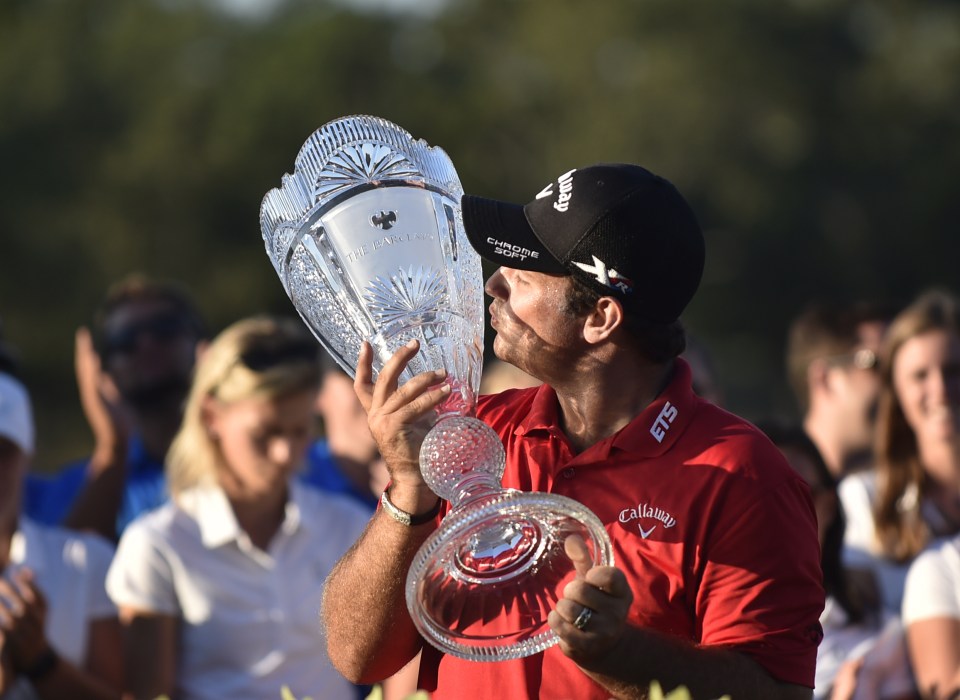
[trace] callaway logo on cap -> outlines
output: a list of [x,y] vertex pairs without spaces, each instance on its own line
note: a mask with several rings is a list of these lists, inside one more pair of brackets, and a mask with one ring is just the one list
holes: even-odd
[[577,276],[603,294],[617,297],[631,313],[650,321],[664,323],[676,320],[697,290],[704,266],[704,242],[702,232],[689,205],[671,183],[641,167],[628,164],[602,164],[567,171],[541,189],[532,201],[524,206],[467,195],[462,198],[463,221],[469,241],[483,258],[502,266],[539,272]]

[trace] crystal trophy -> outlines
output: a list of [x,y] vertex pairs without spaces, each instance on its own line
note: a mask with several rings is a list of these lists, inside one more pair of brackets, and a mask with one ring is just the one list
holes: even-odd
[[452,391],[439,409],[419,455],[425,481],[452,508],[415,556],[406,579],[406,601],[414,623],[426,640],[442,651],[470,660],[490,661],[524,657],[552,646],[558,640],[546,621],[566,585],[576,574],[563,546],[568,535],[580,535],[597,565],[613,563],[609,538],[600,520],[581,503],[556,494],[522,492],[503,488],[504,448],[496,432],[474,417],[483,353],[483,286],[480,259],[465,237],[460,206],[462,187],[448,154],[385,120],[370,116],[349,116],[327,123],[308,138],[295,160],[294,172],[283,176],[281,187],[266,193],[259,215],[266,251],[293,305],[320,343],[350,376],[354,376],[361,343],[368,340],[374,350],[373,370],[376,377],[391,355],[414,338],[421,347],[400,378],[401,384],[418,373],[444,368]]

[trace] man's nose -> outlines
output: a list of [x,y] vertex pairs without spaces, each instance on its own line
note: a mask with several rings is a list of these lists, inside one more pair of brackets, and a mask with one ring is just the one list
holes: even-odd
[[484,288],[487,295],[494,297],[503,298],[505,295],[505,291],[506,287],[505,280],[500,267],[488,278]]

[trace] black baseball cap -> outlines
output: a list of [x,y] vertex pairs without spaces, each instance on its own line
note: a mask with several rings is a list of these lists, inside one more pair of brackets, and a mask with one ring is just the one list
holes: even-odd
[[618,298],[630,313],[654,323],[667,323],[676,320],[694,295],[701,280],[705,257],[703,233],[691,208],[673,184],[639,166],[630,164],[600,164],[565,172],[541,190],[529,204],[520,205],[468,195],[462,197],[463,221],[469,242],[483,258],[499,266],[577,277],[602,294]]

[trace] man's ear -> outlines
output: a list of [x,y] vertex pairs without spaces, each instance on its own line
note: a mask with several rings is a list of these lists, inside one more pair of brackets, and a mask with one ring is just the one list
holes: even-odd
[[615,330],[623,325],[624,319],[624,313],[621,303],[612,297],[605,296],[598,299],[592,312],[585,318],[583,331],[586,342],[596,344],[608,339]]
[[806,371],[808,390],[808,395],[812,395],[823,391],[829,391],[829,373],[830,367],[826,361],[818,358],[811,361],[808,366]]

